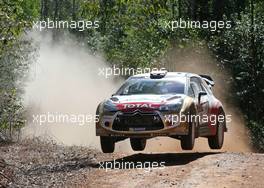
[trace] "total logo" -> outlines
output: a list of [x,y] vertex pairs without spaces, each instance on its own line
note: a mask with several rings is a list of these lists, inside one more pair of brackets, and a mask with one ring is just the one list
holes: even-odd
[[156,107],[152,104],[123,104],[124,109],[139,108],[154,108]]

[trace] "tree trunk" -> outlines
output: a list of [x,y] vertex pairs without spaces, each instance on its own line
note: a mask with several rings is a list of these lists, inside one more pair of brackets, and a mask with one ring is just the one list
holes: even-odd
[[196,15],[197,9],[197,4],[196,0],[189,0],[189,16],[190,16],[192,20],[196,20],[197,18],[197,13]]
[[181,18],[182,16],[182,1],[180,0],[178,0],[178,17]]
[[45,21],[46,20],[48,16],[48,10],[49,12],[48,4],[49,6],[48,0],[43,0],[43,6],[42,17]]
[[224,0],[214,0],[213,3],[213,9],[214,17],[216,21],[222,20],[224,12],[224,4],[225,6]]
[[76,20],[76,0],[73,0],[72,3],[72,20]]
[[59,5],[59,4],[58,0],[55,0],[54,12],[53,19],[54,23],[58,17]]

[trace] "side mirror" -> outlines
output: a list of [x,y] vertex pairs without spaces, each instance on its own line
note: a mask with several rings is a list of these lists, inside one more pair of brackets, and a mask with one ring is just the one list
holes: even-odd
[[200,105],[201,97],[208,94],[204,91],[200,91],[198,95],[198,102]]

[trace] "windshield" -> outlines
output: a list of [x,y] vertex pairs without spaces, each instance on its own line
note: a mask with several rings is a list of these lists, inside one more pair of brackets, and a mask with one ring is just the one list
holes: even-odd
[[140,78],[142,79],[131,79],[124,83],[121,87],[117,92],[116,95],[128,95],[147,94],[155,94],[159,95],[166,94],[184,94],[185,86],[185,78],[181,78],[176,81],[177,80],[170,80],[150,79],[144,79]]

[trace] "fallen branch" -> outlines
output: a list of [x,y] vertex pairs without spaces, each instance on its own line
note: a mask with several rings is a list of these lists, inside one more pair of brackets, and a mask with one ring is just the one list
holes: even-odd
[[2,173],[4,172],[0,172],[0,175],[7,179],[9,181],[11,181],[11,179],[4,174]]

